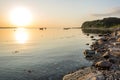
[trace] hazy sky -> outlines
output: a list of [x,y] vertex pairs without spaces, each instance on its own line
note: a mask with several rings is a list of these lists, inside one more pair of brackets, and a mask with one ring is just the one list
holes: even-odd
[[9,14],[12,9],[20,6],[28,8],[31,12],[33,16],[33,21],[31,25],[34,26],[51,27],[69,27],[80,26],[84,21],[89,20],[100,19],[104,17],[109,17],[111,16],[120,17],[120,0],[0,0],[0,26],[11,26],[11,24],[9,20]]

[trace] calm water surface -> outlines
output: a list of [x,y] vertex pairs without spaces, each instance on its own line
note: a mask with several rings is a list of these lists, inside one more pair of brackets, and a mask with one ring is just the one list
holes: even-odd
[[44,31],[37,29],[26,29],[20,28],[16,30],[12,29],[0,29],[0,80],[62,80],[62,77],[66,74],[76,70],[77,69],[84,66],[88,66],[92,63],[84,59],[82,52],[85,49],[90,47],[85,45],[87,43],[92,43],[92,40],[87,36],[83,33],[81,29],[61,30],[63,29],[52,29],[42,30]]

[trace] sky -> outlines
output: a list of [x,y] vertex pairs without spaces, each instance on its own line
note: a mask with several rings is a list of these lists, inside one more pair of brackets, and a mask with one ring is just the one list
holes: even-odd
[[97,19],[101,19],[105,17],[120,17],[120,0],[0,0],[0,26],[3,27],[8,26],[6,27],[12,26],[16,26],[11,23],[9,18],[10,12],[13,8],[18,7],[24,7],[30,10],[33,18],[32,17],[32,21],[29,26],[36,27],[80,27],[84,21],[88,21]]

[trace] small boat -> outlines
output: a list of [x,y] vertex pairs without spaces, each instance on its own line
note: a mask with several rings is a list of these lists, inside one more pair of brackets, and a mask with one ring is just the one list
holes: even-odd
[[44,28],[39,28],[39,30],[44,30]]
[[72,29],[70,28],[62,28],[65,30]]

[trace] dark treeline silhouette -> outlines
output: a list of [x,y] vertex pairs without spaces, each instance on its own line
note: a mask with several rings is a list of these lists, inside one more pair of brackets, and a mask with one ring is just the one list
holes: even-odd
[[14,29],[18,27],[16,27],[0,27],[0,29]]
[[112,17],[108,17],[110,18],[105,18],[101,20],[87,21],[82,24],[82,28],[107,28],[120,27],[119,24],[120,26],[120,18]]

